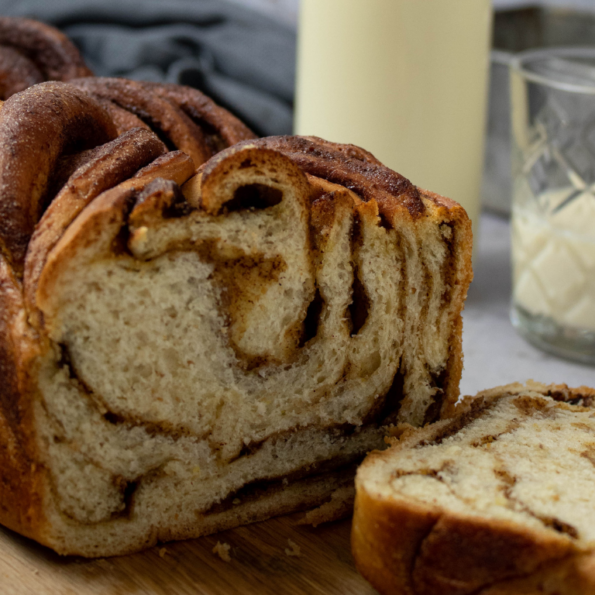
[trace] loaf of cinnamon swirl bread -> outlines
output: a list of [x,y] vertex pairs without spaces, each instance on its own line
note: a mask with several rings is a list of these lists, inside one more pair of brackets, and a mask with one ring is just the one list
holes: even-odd
[[[471,275],[471,230],[465,211],[452,201],[421,190],[361,149],[311,138],[281,137],[242,142],[215,155],[196,172],[192,160],[181,152],[170,152],[149,130],[132,129],[120,137],[99,104],[75,86],[44,83],[8,100],[0,111],[0,205],[8,216],[1,221],[0,314],[0,522],[65,554],[104,556],[136,551],[162,541],[193,537],[286,513],[324,505],[328,519],[339,513],[352,492],[354,467],[370,449],[382,447],[387,425],[401,421],[419,426],[446,414],[456,399],[461,371],[461,311]],[[33,117],[42,113],[52,135],[35,144]],[[86,132],[67,126],[81,110]],[[86,151],[84,159],[70,154],[73,148]]]

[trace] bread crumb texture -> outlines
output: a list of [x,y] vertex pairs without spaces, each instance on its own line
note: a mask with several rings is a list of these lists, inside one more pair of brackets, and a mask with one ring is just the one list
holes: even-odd
[[285,549],[285,553],[287,556],[294,557],[299,557],[302,555],[300,546],[292,540],[288,538],[288,543],[289,547]]
[[217,555],[225,562],[231,562],[231,557],[229,553],[231,548],[229,544],[224,542],[225,543],[217,542],[212,551],[213,553]]
[[592,495],[595,491],[595,416],[592,409],[558,403],[542,395],[527,393],[496,400],[477,418],[455,432],[419,443],[413,449],[400,449],[382,494],[398,494],[424,503],[443,507],[463,515],[475,515],[519,522],[527,527],[544,528],[589,542],[590,546],[595,546],[595,510],[592,505]]
[[[466,403],[459,416],[416,431],[405,431],[389,450],[369,456],[358,472],[353,547],[359,569],[381,592],[414,593],[450,592],[444,585],[459,581],[459,593],[483,592],[487,581],[496,582],[523,575],[534,577],[541,586],[530,593],[595,593],[595,573],[589,570],[584,578],[578,569],[581,556],[592,557],[595,547],[595,432],[594,391],[586,388],[562,393],[533,382],[526,387],[515,385],[489,391]],[[391,570],[380,561],[373,573],[371,557],[374,551],[380,557],[398,559]],[[395,521],[393,536],[378,530],[378,511],[382,509],[387,528]],[[494,593],[529,593],[516,588],[500,591],[494,586]],[[576,587],[578,579],[587,581],[590,587]],[[393,575],[394,590],[383,580]]]

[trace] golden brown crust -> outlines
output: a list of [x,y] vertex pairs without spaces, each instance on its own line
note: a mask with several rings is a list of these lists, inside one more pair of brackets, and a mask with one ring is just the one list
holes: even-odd
[[[397,495],[384,495],[359,481],[359,474],[391,456],[389,451],[371,453],[361,466],[356,483],[357,492],[352,537],[352,549],[358,570],[381,594],[412,595],[517,595],[538,593],[584,595],[591,593],[595,583],[595,559],[591,552],[584,552],[567,534],[535,529],[531,531],[510,521],[464,515]],[[406,427],[395,428],[392,450],[407,450],[420,445],[440,444],[446,437],[453,435],[487,410],[503,397],[520,394],[530,390],[553,398],[555,394],[563,407],[592,407],[595,403],[595,391],[586,388],[570,389],[565,385],[545,385],[531,382],[526,386],[518,383],[485,391],[473,399],[467,398],[456,410],[456,417],[416,430]]]
[[[27,245],[35,226],[45,207],[52,169],[62,154],[88,149],[112,140],[117,136],[117,132],[108,114],[96,102],[79,90],[67,84],[58,82],[47,82],[28,89],[6,101],[0,112],[0,145],[3,149],[0,154],[0,235],[6,250],[5,255],[18,273],[22,272]],[[28,117],[21,117],[26,112]]]
[[485,402],[489,403],[494,402],[503,395],[517,395],[529,390],[551,398],[560,403],[567,403],[573,406],[595,407],[595,389],[585,386],[571,388],[566,384],[546,384],[532,380],[528,380],[525,384],[521,383],[513,383],[479,392],[475,397],[465,396],[455,410],[455,412],[460,419],[469,413],[467,412],[478,410],[479,406]]
[[[568,538],[541,535],[539,540],[513,524],[502,521],[487,521],[445,514],[441,510],[407,501],[388,500],[358,489],[352,531],[352,549],[357,569],[381,594],[410,595],[456,595],[493,594],[520,595],[524,593],[554,593],[558,591],[523,591],[522,586],[542,584],[552,568],[556,568],[556,575],[574,564],[581,555]],[[569,591],[563,590],[558,592],[587,595],[588,590]],[[564,581],[558,588],[567,586]],[[593,586],[593,576],[588,582]]]
[[14,344],[13,331],[14,324],[22,309],[22,295],[20,285],[13,271],[5,258],[0,255],[0,376],[2,380],[2,391],[0,391],[0,410],[3,414],[6,422],[16,428],[21,420],[18,410],[19,396],[16,355],[17,349]]
[[42,526],[44,517],[41,492],[41,472],[36,468],[35,464],[24,448],[24,439],[15,427],[9,423],[3,412],[0,408],[0,463],[2,470],[0,477],[0,524],[31,538],[37,538],[38,532]]
[[595,389],[586,386],[582,386],[575,388],[571,388],[566,384],[556,384],[546,385],[532,381],[530,381],[526,384],[533,390],[541,393],[552,398],[557,401],[586,406],[591,407],[595,406]]
[[477,595],[586,595],[595,592],[595,557],[592,553],[570,557],[555,563],[549,563],[537,573],[533,573],[528,576],[499,582],[479,591]]
[[189,179],[194,172],[194,164],[190,157],[181,151],[174,151],[162,155],[136,173],[126,184],[138,190],[148,183],[159,177],[173,181],[180,186]]
[[446,367],[448,373],[443,384],[444,398],[441,410],[440,417],[449,417],[454,414],[454,407],[459,396],[459,386],[462,375],[463,367],[462,332],[463,326],[462,313],[467,294],[467,290],[473,278],[472,258],[473,240],[472,225],[463,207],[451,199],[447,198],[426,190],[418,189],[422,198],[434,204],[437,208],[435,214],[443,223],[451,227],[453,235],[448,243],[449,255],[447,265],[451,270],[446,272],[451,284],[457,279],[456,286],[451,288],[451,299],[453,303],[453,311],[458,313],[452,323],[451,338],[449,342],[449,357]]
[[227,147],[242,141],[257,138],[252,131],[238,119],[198,90],[190,87],[180,85],[146,82],[141,82],[144,87],[151,90],[160,96],[169,100],[183,110],[204,132],[213,154]]
[[198,166],[209,159],[211,153],[202,130],[180,109],[171,102],[150,91],[139,82],[129,80],[113,78],[90,77],[71,81],[72,84],[92,95],[105,100],[109,100],[121,108],[130,111],[150,126],[153,131],[157,133],[169,148],[182,150],[190,156]]
[[[358,571],[382,593],[393,593],[401,595],[418,595],[414,590],[411,577],[411,570],[414,566],[416,553],[438,519],[438,512],[428,508],[414,507],[402,508],[362,490],[356,496],[352,529],[352,551]],[[393,545],[396,537],[408,547],[397,548]]]
[[[516,526],[512,523],[464,518],[442,514],[417,550],[412,575],[413,591],[420,595],[428,595],[438,592],[446,595],[471,594],[488,585],[514,577],[526,576],[540,570],[544,565],[561,560],[574,553],[575,549],[569,538],[545,537],[536,539],[534,535],[527,534],[524,528]],[[409,506],[403,502],[403,507],[406,511]]]
[[94,97],[99,104],[108,112],[114,123],[120,135],[134,128],[143,128],[147,130],[151,130],[150,126],[147,124],[133,113],[119,106],[112,101],[94,95]]
[[180,188],[175,182],[161,178],[157,178],[153,181],[148,183],[136,197],[135,204],[128,217],[128,227],[132,230],[144,226],[159,225],[164,219],[180,217],[188,213],[191,209],[184,197]]
[[85,64],[80,54],[72,42],[62,33],[53,27],[34,20],[16,17],[0,17],[0,45],[11,47],[33,62],[42,74],[45,80],[66,81],[73,78],[93,75]]
[[[99,100],[110,103],[106,107],[110,112],[120,131],[130,129],[137,117],[151,127],[168,144],[169,148],[178,148],[191,156],[198,167],[219,151],[242,140],[255,138],[253,133],[241,122],[226,110],[217,105],[198,90],[183,86],[133,81],[111,78],[87,78],[72,82]],[[131,117],[121,112],[128,112]]]
[[298,196],[309,196],[310,190],[304,173],[292,163],[288,163],[276,150],[260,149],[255,150],[250,147],[237,145],[223,151],[209,161],[202,170],[201,187],[202,194],[201,199],[201,207],[207,212],[213,215],[218,214],[225,206],[225,202],[233,198],[224,184],[225,179],[231,171],[249,168],[256,168],[265,166],[273,168],[277,166],[289,169],[292,180],[299,189]]
[[10,47],[0,45],[0,99],[4,100],[16,93],[21,91],[33,85],[44,81],[45,78],[33,62],[14,49]]
[[39,485],[42,479],[34,463],[36,459],[33,440],[31,439],[32,423],[26,403],[22,403],[23,387],[23,352],[27,350],[30,343],[27,333],[23,333],[24,313],[20,284],[6,259],[0,253],[0,376],[2,380],[0,394],[0,523],[27,536],[33,536],[40,526],[43,515]]
[[368,152],[353,145],[343,145],[326,141],[315,137],[279,136],[243,142],[242,145],[254,143],[254,146],[276,150],[287,156],[307,173],[345,187],[353,191],[365,202],[376,200],[382,217],[390,222],[398,211],[406,211],[413,219],[424,215],[425,209],[417,188],[406,178],[384,166]]

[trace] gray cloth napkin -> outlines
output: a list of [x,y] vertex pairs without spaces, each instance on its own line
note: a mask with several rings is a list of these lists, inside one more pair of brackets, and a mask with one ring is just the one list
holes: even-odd
[[0,14],[10,16],[28,16],[55,26],[65,32],[81,50],[86,61],[98,76],[118,76],[141,80],[173,82],[198,88],[238,116],[257,133],[263,135],[290,134],[292,130],[296,35],[293,29],[251,10],[220,0],[0,0]]

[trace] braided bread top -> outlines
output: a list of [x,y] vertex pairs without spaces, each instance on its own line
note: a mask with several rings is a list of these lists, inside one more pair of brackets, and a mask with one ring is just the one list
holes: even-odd
[[141,82],[144,87],[171,101],[180,108],[197,124],[202,128],[207,140],[211,147],[213,155],[227,147],[242,141],[256,138],[253,132],[242,122],[197,89],[181,85],[146,82]]
[[0,17],[0,79],[7,77],[21,80],[19,85],[13,83],[4,93],[3,98],[7,98],[12,94],[36,83],[49,80],[66,81],[75,77],[91,76],[92,72],[86,65],[78,50],[66,36],[55,28],[37,21],[18,17]]
[[[411,217],[416,218],[424,214],[425,208],[418,189],[408,179],[385,166],[369,152],[354,145],[338,144],[315,137],[293,136],[274,136],[239,143],[230,150],[238,150],[242,147],[251,144],[257,147],[273,149],[287,156],[305,172],[351,190],[365,202],[375,199],[378,205],[381,216],[385,219],[391,220],[396,210],[405,209]],[[214,168],[219,159],[225,158],[227,152],[223,151],[208,163],[207,168]]]
[[0,45],[0,98],[5,99],[33,85],[44,81],[45,79],[43,75],[34,63],[15,49],[7,46]]
[[117,131],[107,112],[90,97],[83,92],[67,84],[59,82],[45,82],[30,88],[8,99],[0,111],[0,204],[0,249],[18,274],[22,273],[25,254],[31,234],[45,207],[53,169],[62,155],[75,153],[98,146],[116,138]]
[[[127,80],[118,78],[94,77],[72,80],[71,83],[103,102],[111,102],[113,114],[119,123],[121,133],[129,126],[138,126],[139,119],[150,127],[171,150],[179,149],[188,154],[198,167],[219,151],[242,140],[255,138],[254,134],[234,116],[205,96],[199,91],[191,88]],[[126,118],[121,110],[125,110],[130,114]]]

